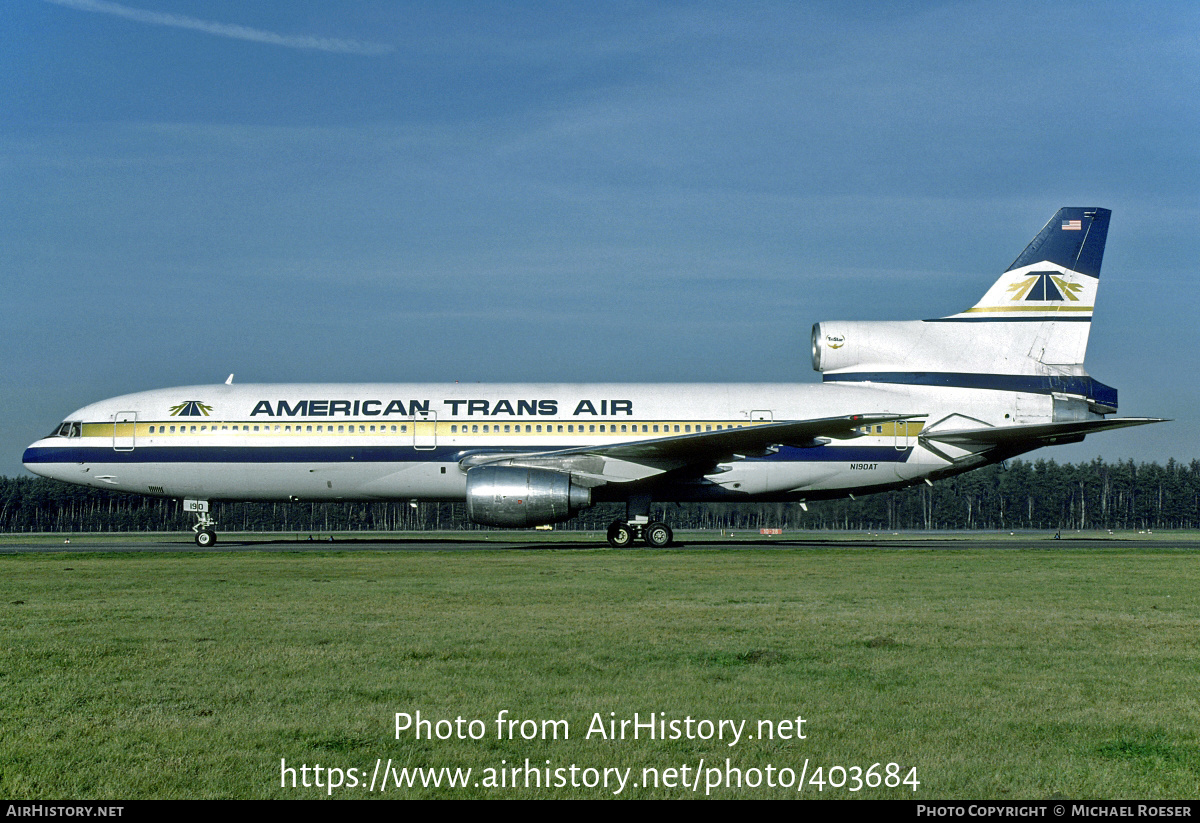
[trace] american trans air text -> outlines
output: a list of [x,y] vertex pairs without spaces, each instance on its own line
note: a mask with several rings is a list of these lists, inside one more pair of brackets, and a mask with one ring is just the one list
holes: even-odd
[[[331,416],[364,417],[409,417],[430,412],[431,400],[389,400],[345,400],[257,401],[249,416],[297,417],[327,417]],[[448,417],[473,416],[559,416],[559,401],[555,399],[527,400],[447,399],[442,401],[442,409],[449,409]],[[583,399],[576,402],[570,416],[612,416],[633,414],[633,401],[617,399],[588,400]]]

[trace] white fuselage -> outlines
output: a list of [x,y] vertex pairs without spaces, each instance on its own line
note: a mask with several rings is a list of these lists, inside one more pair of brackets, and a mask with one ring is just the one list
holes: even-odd
[[[852,439],[834,440],[808,448],[787,447],[713,466],[711,471],[677,481],[666,475],[652,493],[659,500],[819,499],[904,485],[935,474],[965,470],[983,462],[960,450],[928,448],[918,434],[938,426],[1000,426],[1052,421],[1056,402],[1049,394],[861,382],[813,384],[254,384],[183,387],[131,394],[88,405],[69,416],[60,433],[35,442],[25,452],[24,465],[36,474],[90,486],[152,495],[209,500],[464,500],[467,457],[481,454],[523,454],[667,438],[698,432],[869,412],[920,416],[914,420],[878,425]],[[623,476],[619,461],[605,467],[614,482],[596,489],[596,500],[621,499],[622,482],[653,477],[653,473]]]

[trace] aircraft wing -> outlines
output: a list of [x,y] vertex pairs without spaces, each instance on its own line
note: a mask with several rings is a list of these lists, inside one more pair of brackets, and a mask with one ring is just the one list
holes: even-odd
[[857,429],[866,426],[913,418],[918,415],[877,415],[854,415],[799,421],[764,423],[711,432],[696,433],[596,447],[587,447],[561,451],[556,454],[585,453],[626,460],[681,460],[685,462],[721,462],[740,456],[765,454],[774,446],[780,445],[804,448],[822,445],[829,439],[847,439],[863,436]]
[[464,468],[485,464],[505,464],[568,471],[576,478],[589,480],[594,484],[609,482],[629,482],[669,471],[692,467],[706,471],[719,463],[768,454],[779,445],[804,448],[821,446],[833,439],[841,440],[863,436],[859,429],[866,426],[916,418],[924,415],[860,414],[809,420],[767,423],[607,445],[598,445],[519,455],[490,453],[467,455],[461,462]]
[[1082,440],[1087,433],[1167,421],[1161,418],[1115,418],[1111,419],[1075,421],[951,430],[939,433],[936,429],[922,433],[921,438],[925,440],[933,440],[966,448],[979,447],[998,447],[1036,443],[1044,445]]

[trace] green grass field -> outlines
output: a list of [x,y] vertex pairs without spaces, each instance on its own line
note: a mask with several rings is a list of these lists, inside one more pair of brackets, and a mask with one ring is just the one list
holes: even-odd
[[[1154,535],[1152,541],[1111,549],[988,550],[989,540],[964,541],[964,549],[881,551],[853,548],[710,551],[281,552],[0,555],[0,796],[15,798],[296,798],[326,796],[329,788],[281,786],[281,758],[303,783],[302,767],[343,770],[333,797],[608,797],[626,774],[620,797],[688,797],[713,797],[1092,798],[1194,798],[1200,795],[1200,561],[1194,536]],[[377,764],[471,770],[467,787],[366,789]],[[586,737],[592,720],[632,720],[635,713],[679,721],[680,740]],[[396,734],[395,714],[418,712],[427,720],[478,720],[483,739],[417,739],[411,730]],[[920,784],[850,790],[856,777],[885,776],[890,763]],[[720,719],[746,723],[738,742],[698,737]],[[525,724],[534,739],[497,739],[499,712]],[[806,739],[795,739],[796,725],[775,727],[789,739],[762,739],[758,723],[799,718]],[[518,788],[491,788],[486,770],[519,766]],[[542,787],[526,788],[525,759],[538,769]],[[540,721],[564,720],[554,740]]]

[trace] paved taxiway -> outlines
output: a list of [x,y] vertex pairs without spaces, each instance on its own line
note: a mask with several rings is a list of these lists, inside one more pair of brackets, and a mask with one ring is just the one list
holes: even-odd
[[[317,540],[271,537],[225,537],[213,548],[200,550],[187,536],[172,536],[152,541],[141,537],[125,542],[118,538],[72,537],[70,543],[20,542],[10,536],[0,547],[0,553],[99,552],[228,552],[265,551],[273,552],[352,551],[562,551],[608,549],[602,537],[566,541],[520,540],[494,540],[452,536],[389,538],[352,537]],[[1042,534],[1007,536],[994,539],[980,535],[942,537],[864,536],[860,539],[842,534],[832,537],[726,539],[687,535],[666,550],[852,549],[857,550],[1083,549],[1127,548],[1144,544],[1135,538],[1067,537],[1058,539]],[[645,550],[644,546],[620,551]]]

